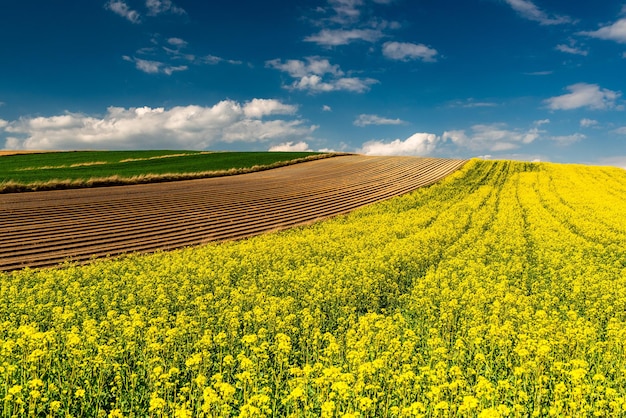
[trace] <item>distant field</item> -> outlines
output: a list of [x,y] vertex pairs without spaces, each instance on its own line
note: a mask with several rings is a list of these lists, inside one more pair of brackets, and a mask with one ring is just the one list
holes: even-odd
[[65,152],[35,153],[1,156],[0,173],[0,192],[9,192],[104,185],[138,183],[189,178],[197,178],[253,171],[287,164],[305,159],[316,159],[332,155],[306,152],[216,152],[157,150],[159,151],[87,151]]

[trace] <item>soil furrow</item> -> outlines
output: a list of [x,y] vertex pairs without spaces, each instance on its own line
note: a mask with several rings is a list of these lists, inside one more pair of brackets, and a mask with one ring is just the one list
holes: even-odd
[[353,155],[303,163],[261,172],[228,177],[154,184],[0,195],[0,270],[11,270],[27,266],[36,267],[55,265],[69,258],[82,263],[92,258],[134,252],[145,252],[241,238],[312,222],[349,211],[368,204],[407,192],[439,180],[462,166],[465,161],[414,157],[370,157]]

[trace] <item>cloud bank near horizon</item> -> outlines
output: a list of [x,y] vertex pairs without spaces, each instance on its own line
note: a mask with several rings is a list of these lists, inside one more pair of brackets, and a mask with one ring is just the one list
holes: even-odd
[[0,127],[7,135],[5,149],[39,149],[43,150],[92,149],[128,149],[167,148],[204,149],[218,144],[249,143],[261,143],[268,146],[290,139],[305,139],[316,129],[317,125],[308,125],[305,120],[298,118],[296,114],[298,107],[272,99],[254,99],[243,104],[232,100],[224,100],[210,107],[193,105],[172,107],[172,109],[144,107],[131,108],[109,107],[104,115],[99,117],[78,113],[67,112],[62,115],[43,117],[25,117],[12,121],[2,121]]

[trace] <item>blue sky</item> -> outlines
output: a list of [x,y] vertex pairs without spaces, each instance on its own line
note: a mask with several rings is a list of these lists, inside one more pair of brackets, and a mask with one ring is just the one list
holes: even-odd
[[69,0],[61,2],[21,0],[5,0],[0,18],[2,69],[0,73],[0,149],[199,149],[224,150],[330,150],[382,155],[502,158],[626,166],[626,2],[610,1],[589,2],[565,0],[321,0],[204,2],[185,0]]

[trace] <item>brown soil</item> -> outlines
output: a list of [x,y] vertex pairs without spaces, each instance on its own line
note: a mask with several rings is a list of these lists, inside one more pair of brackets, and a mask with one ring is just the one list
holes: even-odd
[[16,155],[21,154],[43,153],[44,153],[57,152],[55,151],[32,150],[0,150],[0,156]]
[[350,155],[313,161],[270,170],[229,177],[89,189],[46,191],[0,195],[0,270],[8,271],[27,267],[53,266],[66,260],[85,262],[92,258],[134,252],[149,252],[161,249],[166,250],[215,241],[232,240],[304,224],[348,212],[356,208],[434,183],[462,166],[465,160],[406,157],[373,157]]

